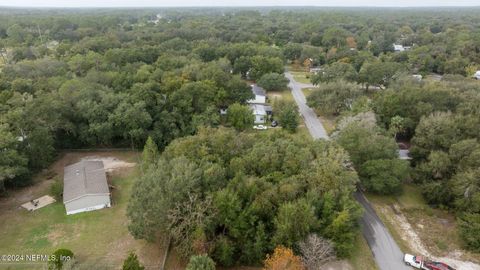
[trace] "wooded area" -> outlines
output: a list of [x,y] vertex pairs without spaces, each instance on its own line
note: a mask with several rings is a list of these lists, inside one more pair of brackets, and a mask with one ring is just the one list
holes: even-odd
[[[309,235],[317,235],[333,241],[337,256],[349,256],[357,226],[358,208],[351,195],[358,183],[369,192],[388,194],[401,192],[401,183],[411,180],[420,186],[429,204],[457,211],[462,235],[469,248],[480,252],[480,84],[471,77],[480,67],[480,8],[424,9],[247,9],[107,9],[47,10],[3,8],[0,12],[0,192],[29,184],[32,175],[50,164],[58,150],[69,148],[100,147],[123,147],[142,148],[149,137],[148,145],[158,147],[145,158],[153,164],[136,186],[129,213],[132,235],[150,240],[158,231],[172,236],[180,253],[187,257],[193,254],[209,253],[218,265],[258,264],[278,245],[295,248]],[[309,77],[317,87],[308,98],[308,104],[322,113],[339,117],[333,143],[306,141],[282,132],[260,135],[239,132],[250,127],[246,101],[252,98],[250,84],[255,80],[268,91],[285,89],[287,82],[282,74],[287,63],[308,71],[313,67],[320,68]],[[294,133],[298,124],[298,116],[292,103],[277,103],[277,109],[286,129]],[[411,144],[411,164],[397,159],[398,141]],[[231,114],[225,118],[219,111],[228,108]],[[185,216],[195,223],[185,223]]]

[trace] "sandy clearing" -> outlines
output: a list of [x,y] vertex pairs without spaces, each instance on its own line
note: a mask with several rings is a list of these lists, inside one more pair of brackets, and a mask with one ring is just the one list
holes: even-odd
[[[391,224],[398,224],[401,231],[401,237],[410,247],[413,250],[417,253],[430,258],[434,260],[443,262],[457,269],[462,270],[480,270],[480,265],[469,261],[465,261],[461,260],[463,254],[461,251],[457,250],[451,253],[446,257],[438,257],[434,256],[429,252],[412,226],[401,212],[393,215],[385,214],[388,210],[382,207],[381,211],[384,212],[385,216],[390,219]],[[394,205],[394,208],[400,209],[398,205]]]
[[105,171],[110,172],[111,172],[118,169],[125,168],[131,168],[137,165],[135,164],[137,163],[132,163],[126,162],[114,157],[106,157],[92,156],[88,156],[83,158],[80,160],[98,161],[102,161],[104,165]]

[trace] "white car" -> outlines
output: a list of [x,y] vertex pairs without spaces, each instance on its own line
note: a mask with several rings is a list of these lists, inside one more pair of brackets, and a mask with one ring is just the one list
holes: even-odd
[[404,257],[404,261],[406,265],[414,267],[420,269],[422,269],[422,265],[423,259],[420,257],[409,254],[405,254]]
[[264,125],[255,125],[257,126],[253,126],[253,129],[261,130],[265,130],[269,128],[268,127]]

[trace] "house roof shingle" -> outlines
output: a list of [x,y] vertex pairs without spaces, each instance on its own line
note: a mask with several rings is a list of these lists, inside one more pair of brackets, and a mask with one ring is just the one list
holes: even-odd
[[109,189],[103,163],[102,161],[94,161],[84,160],[77,163],[64,167],[64,176],[63,203],[76,199],[85,195],[90,195],[109,194]]

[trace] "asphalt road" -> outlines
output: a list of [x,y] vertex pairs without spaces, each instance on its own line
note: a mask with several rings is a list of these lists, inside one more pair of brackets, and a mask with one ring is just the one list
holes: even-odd
[[[395,241],[370,204],[361,192],[356,192],[354,196],[357,200],[365,209],[360,222],[362,227],[362,232],[374,256],[374,258],[380,270],[412,270],[403,263],[403,253],[398,246]],[[290,81],[289,86],[292,90],[292,94],[304,119],[311,136],[315,139],[327,139],[329,138],[321,122],[318,118],[313,110],[307,106],[305,97],[301,89],[313,86],[310,84],[304,84],[295,81],[290,73],[286,71],[285,75]]]
[[296,82],[291,74],[287,72],[285,75],[290,81],[288,86],[290,87],[293,96],[299,108],[299,111],[304,119],[304,121],[311,135],[315,139],[329,139],[328,135],[321,122],[318,118],[316,114],[311,108],[306,105],[306,98],[301,90],[302,88],[313,87],[313,85]]

